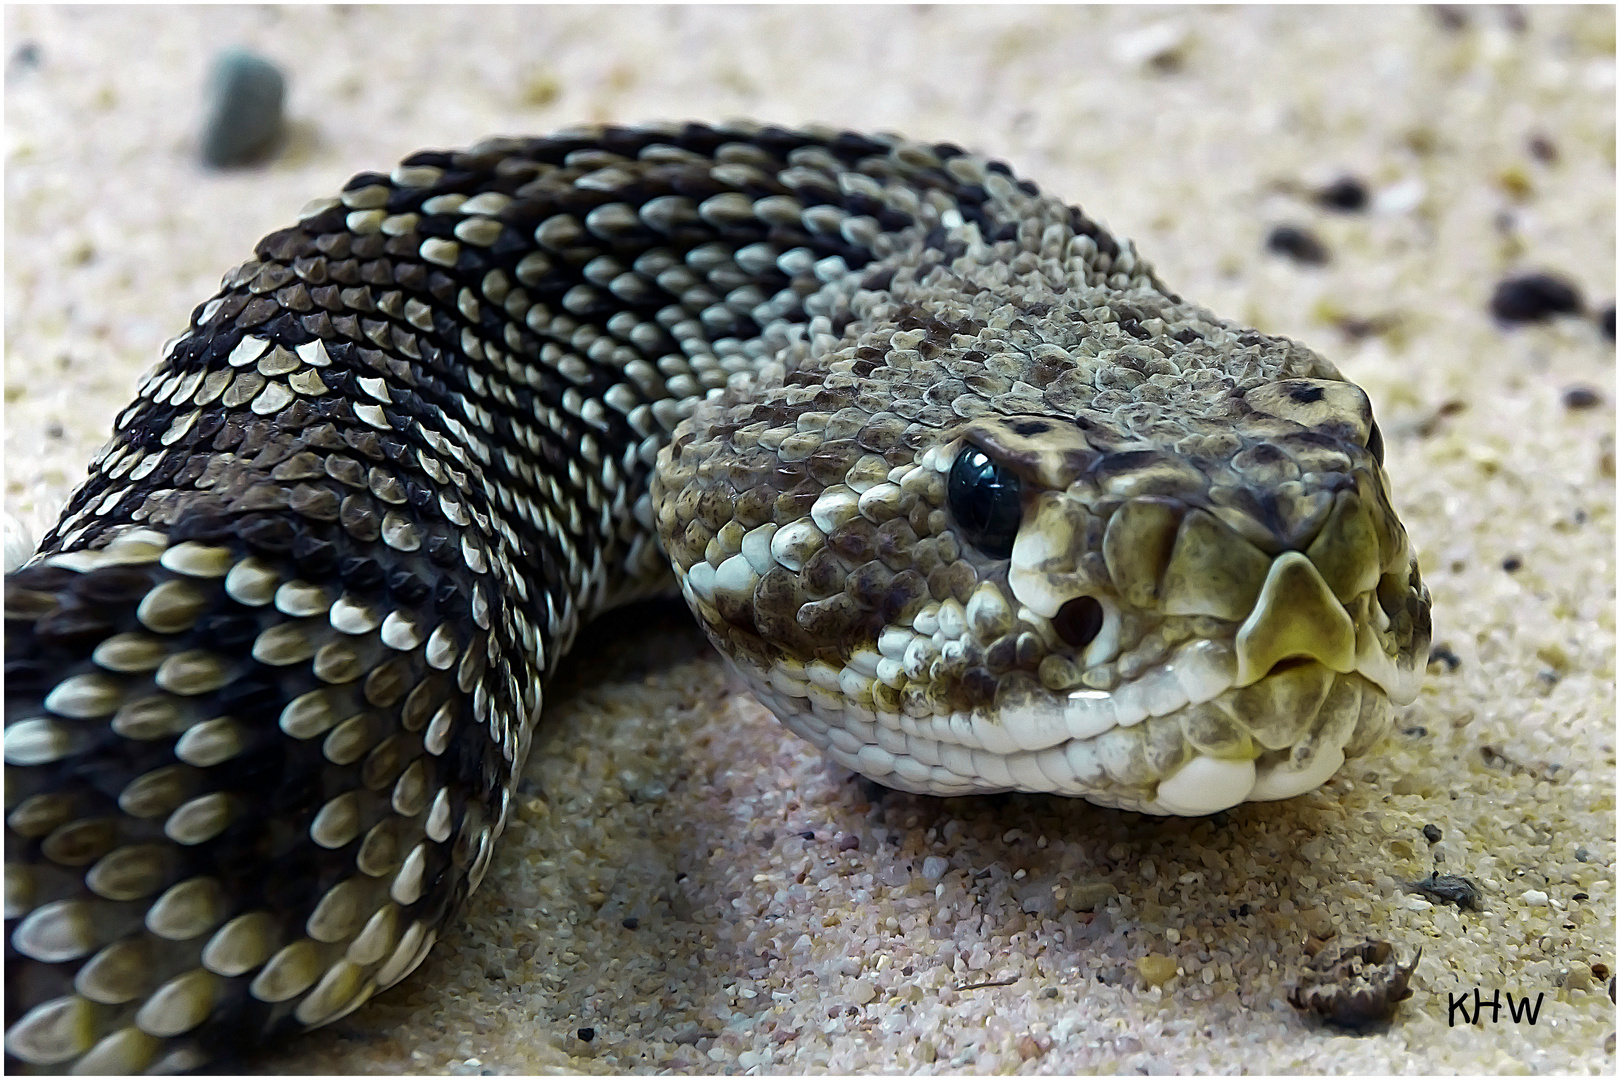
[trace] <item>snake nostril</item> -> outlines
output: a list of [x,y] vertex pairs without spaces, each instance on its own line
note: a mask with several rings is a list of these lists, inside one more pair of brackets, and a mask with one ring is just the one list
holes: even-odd
[[1080,596],[1065,602],[1053,616],[1052,624],[1059,637],[1070,646],[1077,649],[1086,647],[1096,638],[1104,623],[1104,611],[1099,601],[1089,596]]
[[1283,658],[1274,663],[1267,673],[1268,677],[1283,673],[1293,669],[1305,666],[1316,662],[1314,658],[1309,656],[1298,654]]

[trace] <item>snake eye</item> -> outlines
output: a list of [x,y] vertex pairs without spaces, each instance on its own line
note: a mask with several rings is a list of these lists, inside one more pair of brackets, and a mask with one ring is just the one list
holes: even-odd
[[992,558],[1003,559],[1010,556],[1021,517],[1021,484],[1019,478],[976,447],[966,446],[958,455],[949,473],[947,488],[947,504],[963,535],[973,546]]

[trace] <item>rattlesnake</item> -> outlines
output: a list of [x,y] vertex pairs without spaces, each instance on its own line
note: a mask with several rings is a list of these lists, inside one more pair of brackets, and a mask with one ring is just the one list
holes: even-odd
[[6,580],[6,1048],[10,1066],[128,1072],[187,1069],[345,1014],[411,971],[489,867],[541,709],[541,685],[584,621],[610,606],[677,588],[760,700],[835,760],[886,785],[916,792],[1055,791],[1146,813],[1200,814],[1313,789],[1382,733],[1390,705],[1414,698],[1430,642],[1429,597],[1390,498],[1381,438],[1366,395],[1304,346],[1228,323],[1170,293],[1130,245],[997,163],[945,144],[741,123],[597,126],[408,157],[390,173],[364,173],[262,242],[167,348],[34,561]]

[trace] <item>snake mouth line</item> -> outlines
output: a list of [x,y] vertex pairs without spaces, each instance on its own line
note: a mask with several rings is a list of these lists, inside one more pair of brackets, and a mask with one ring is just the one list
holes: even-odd
[[1032,690],[987,708],[922,717],[830,711],[752,679],[757,695],[790,727],[846,766],[899,789],[945,796],[1011,790],[1085,795],[1090,801],[1156,814],[1206,814],[1244,802],[1287,798],[1315,788],[1336,772],[1347,756],[1366,750],[1387,726],[1390,702],[1412,700],[1420,674],[1394,662],[1341,673],[1313,660],[1289,657],[1256,682],[1238,687],[1231,644],[1207,639],[1189,643],[1153,670],[1110,692]]
[[[844,765],[890,786],[921,793],[952,795],[1013,790],[1080,795],[1091,801],[1150,813],[1203,815],[1247,801],[1287,798],[1315,788],[1332,776],[1348,755],[1364,752],[1386,728],[1390,704],[1414,701],[1423,676],[1417,640],[1407,642],[1370,591],[1346,605],[1318,603],[1334,619],[1301,619],[1302,605],[1264,604],[1225,635],[1188,640],[1151,667],[1108,689],[1044,685],[1029,678],[1003,678],[991,702],[966,707],[922,693],[902,695],[901,708],[885,708],[874,689],[888,678],[927,668],[926,655],[911,656],[930,629],[951,637],[941,608],[938,627],[926,613],[906,632],[838,668],[821,663],[790,672],[779,662],[749,678],[757,694],[786,724]],[[1283,556],[1277,577],[1309,568],[1302,557]]]

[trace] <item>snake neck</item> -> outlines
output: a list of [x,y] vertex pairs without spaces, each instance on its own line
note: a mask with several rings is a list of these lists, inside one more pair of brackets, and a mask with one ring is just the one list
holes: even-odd
[[230,534],[260,554],[328,574],[343,557],[421,563],[462,583],[464,614],[473,614],[473,592],[534,622],[550,657],[566,650],[580,625],[606,608],[671,586],[652,527],[648,488],[658,451],[702,401],[847,332],[857,291],[886,288],[897,249],[931,247],[947,262],[946,228],[972,222],[990,242],[1055,227],[1089,236],[1105,258],[1123,247],[1076,209],[1040,197],[1032,184],[952,146],[744,125],[721,129],[692,124],[637,129],[592,127],[538,140],[493,140],[463,152],[418,152],[391,172],[354,176],[339,197],[310,203],[295,226],[267,236],[166,349],[40,551],[92,549],[132,523],[193,540]]

